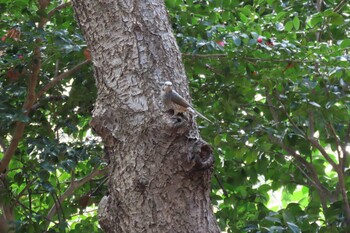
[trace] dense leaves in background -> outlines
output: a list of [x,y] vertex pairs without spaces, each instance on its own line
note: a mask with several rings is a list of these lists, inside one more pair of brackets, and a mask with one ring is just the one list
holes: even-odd
[[220,181],[214,180],[212,197],[216,207],[216,215],[222,229],[228,232],[345,232],[346,226],[350,224],[350,213],[347,187],[350,187],[348,151],[350,127],[349,109],[350,105],[349,76],[349,47],[350,9],[347,1],[278,1],[274,0],[244,1],[231,0],[219,1],[169,1],[170,15],[187,70],[193,92],[194,103],[203,113],[216,119],[216,124],[206,126],[202,131],[203,136],[212,143],[217,153],[216,174]]
[[[202,127],[202,136],[213,145],[217,156],[212,195],[217,218],[223,231],[234,232],[344,232],[350,223],[350,210],[348,200],[349,174],[348,147],[350,136],[349,101],[349,48],[350,8],[347,1],[290,1],[262,0],[248,1],[226,0],[194,1],[166,0],[170,18],[182,53],[190,81],[194,105],[216,123]],[[0,0],[1,39],[0,44],[0,159],[11,146],[18,124],[26,126],[6,174],[1,176],[0,190],[2,214],[9,209],[14,209],[16,232],[99,232],[95,206],[105,191],[104,182],[101,144],[93,137],[88,125],[96,92],[90,64],[78,65],[90,57],[75,22],[70,4],[65,1]],[[35,88],[38,97],[25,112],[35,69],[39,66],[40,70]],[[64,78],[54,81],[63,74],[67,74]]]
[[[12,147],[12,142],[22,123],[26,125],[22,139],[16,148],[6,175],[2,175],[0,184],[1,215],[14,211],[14,224],[16,232],[66,232],[68,225],[71,232],[99,232],[95,206],[105,192],[104,179],[99,169],[103,168],[101,143],[92,136],[89,122],[93,103],[96,96],[96,90],[90,65],[82,64],[88,57],[82,37],[73,18],[73,10],[70,4],[65,1],[0,0],[0,21],[1,34],[0,49],[0,139],[1,147],[0,158],[3,158],[5,151]],[[32,87],[34,88],[37,99],[30,106],[29,102]],[[35,82],[35,70],[41,69]],[[4,231],[1,227],[0,232]]]

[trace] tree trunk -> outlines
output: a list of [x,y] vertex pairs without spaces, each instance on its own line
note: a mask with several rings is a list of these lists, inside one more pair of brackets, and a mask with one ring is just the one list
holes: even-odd
[[94,68],[98,95],[93,113],[92,127],[102,137],[110,164],[109,181],[109,195],[103,198],[99,206],[99,222],[105,232],[197,232],[201,233],[220,232],[213,214],[209,195],[210,191],[211,169],[213,162],[212,149],[199,137],[197,128],[192,116],[173,116],[165,111],[160,98],[161,83],[168,80],[173,82],[175,90],[189,100],[187,80],[177,45],[167,18],[167,13],[162,0],[145,1],[125,0],[72,0],[76,16],[91,52]]

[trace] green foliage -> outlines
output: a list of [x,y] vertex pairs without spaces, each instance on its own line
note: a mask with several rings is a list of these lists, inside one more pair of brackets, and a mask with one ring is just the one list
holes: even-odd
[[[347,50],[349,46],[349,4],[343,1],[325,1],[319,12],[313,1],[203,1],[166,1],[177,39],[181,49],[193,92],[192,96],[196,106],[206,115],[216,119],[216,124],[207,126],[202,129],[202,134],[216,149],[217,162],[215,171],[222,185],[214,178],[213,183],[212,198],[216,208],[216,215],[221,228],[229,232],[344,232],[346,223],[349,219],[345,211],[350,206],[343,200],[348,198],[341,194],[341,189],[347,194],[350,180],[346,171],[349,164],[346,146],[349,142],[350,125],[349,110],[350,97],[349,58]],[[345,176],[344,184],[339,180],[339,176]]]
[[[349,165],[347,147],[350,138],[349,117],[350,97],[349,76],[349,4],[345,1],[326,0],[318,11],[313,1],[239,0],[166,0],[173,28],[183,55],[183,59],[191,85],[194,103],[203,114],[217,120],[215,124],[202,127],[202,136],[212,144],[216,152],[216,165],[215,172],[218,179],[213,179],[212,198],[218,222],[224,232],[347,232],[347,198],[350,179],[346,169]],[[92,178],[64,200],[54,217],[48,220],[50,209],[56,205],[71,183],[89,175],[92,170],[102,167],[100,142],[95,139],[88,125],[96,92],[90,66],[84,66],[45,92],[31,107],[29,113],[22,108],[28,97],[31,74],[39,59],[35,52],[39,47],[41,64],[38,84],[35,89],[37,93],[53,81],[54,77],[71,69],[85,59],[83,53],[84,41],[74,20],[72,8],[68,5],[51,15],[52,11],[64,1],[52,1],[46,6],[30,0],[0,1],[1,20],[0,63],[0,158],[4,156],[3,151],[8,148],[18,124],[26,123],[23,140],[19,144],[12,160],[5,180],[1,180],[0,204],[4,207],[13,206],[16,217],[14,224],[16,232],[99,232],[95,208],[104,191],[104,177]]]
[[[38,93],[53,82],[55,77],[66,72],[85,60],[83,52],[85,43],[73,18],[73,10],[70,4],[56,12],[56,7],[65,3],[61,1],[46,1],[47,7],[44,0],[40,5],[37,1],[22,0],[20,1],[0,1],[1,20],[0,63],[0,138],[1,146],[0,159],[4,156],[5,149],[11,147],[10,143],[14,132],[18,129],[18,122],[25,122],[26,126],[23,138],[16,150],[5,179],[5,184],[1,199],[4,206],[13,206],[16,220],[12,226],[16,232],[67,232],[68,227],[73,232],[101,232],[97,225],[96,205],[106,190],[104,185],[105,179],[101,177],[92,177],[72,193],[59,206],[59,199],[67,190],[71,184],[89,175],[95,169],[99,169],[103,164],[101,157],[103,153],[100,142],[93,135],[89,126],[92,105],[96,96],[96,89],[90,66],[83,66],[76,72],[43,93],[31,107],[28,113],[24,108],[25,103],[28,99],[30,81],[34,67],[41,60],[39,79],[34,91]],[[57,214],[49,218],[49,210],[56,206]],[[36,48],[40,48],[40,57],[35,54]]]

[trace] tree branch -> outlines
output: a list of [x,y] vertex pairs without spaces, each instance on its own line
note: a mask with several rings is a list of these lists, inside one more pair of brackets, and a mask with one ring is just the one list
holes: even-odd
[[[317,0],[316,3],[316,8],[317,12],[321,12],[323,0]],[[318,30],[316,33],[316,41],[320,42],[321,40],[321,30]],[[316,62],[315,64],[317,64]]]
[[320,12],[322,8],[323,0],[317,0],[316,5],[316,9],[319,13]]
[[[58,202],[59,204],[63,203],[64,200],[73,194],[75,190],[83,185],[87,182],[89,181],[96,176],[104,174],[108,171],[109,167],[108,166],[104,168],[99,170],[100,169],[95,168],[92,172],[83,178],[79,180],[72,180],[72,181],[64,193],[58,198]],[[50,221],[56,213],[57,211],[58,206],[57,206],[54,204],[49,211],[46,218],[47,219]]]
[[315,132],[314,114],[313,111],[309,110],[311,111],[308,111],[308,115],[309,127],[308,126],[309,130],[309,134],[310,136],[314,136]]
[[278,59],[262,58],[247,57],[243,57],[242,59],[250,61],[261,62],[270,62],[268,63],[273,62],[271,63],[275,62],[279,62],[296,63],[313,63],[316,61],[305,60],[301,60],[285,59]]
[[48,12],[47,16],[45,17],[41,17],[40,24],[39,22],[39,27],[43,28],[45,24],[52,18],[55,13],[62,9],[71,5],[71,2],[66,2],[68,3],[64,3],[60,5]]
[[279,118],[278,114],[275,110],[273,106],[272,100],[271,100],[269,92],[267,89],[267,87],[265,91],[266,99],[266,100],[268,104],[269,109],[274,121],[278,124],[279,122]]
[[229,196],[227,191],[219,178],[217,174],[214,173],[214,176],[218,183],[218,184],[220,187],[225,197],[228,198]]
[[[281,59],[277,59],[263,58],[245,57],[233,57],[233,59],[240,59],[248,61],[261,62],[266,62],[270,63],[277,62],[298,63],[315,63],[315,61],[311,60],[305,60]],[[215,58],[227,58],[229,55],[225,53],[221,54],[193,54],[183,53],[182,56],[187,57],[191,57],[206,58],[210,59]]]
[[38,92],[36,96],[36,99],[38,99],[46,92],[53,87],[58,83],[64,79],[68,77],[80,69],[85,65],[91,62],[89,61],[91,60],[85,60],[71,69],[55,77],[48,83],[39,91]]
[[311,144],[312,146],[318,150],[319,150],[322,155],[337,173],[339,172],[339,166],[336,164],[325,150],[313,136],[309,136],[311,137],[307,137],[307,139]]
[[47,17],[47,19],[49,19],[58,11],[72,5],[72,2],[66,2],[68,3],[64,3],[60,5],[48,12]]
[[224,58],[228,57],[228,54],[225,53],[221,54],[193,54],[183,53],[182,56],[187,57],[193,57],[208,58]]
[[342,150],[342,152],[346,151],[346,143],[345,145],[341,143],[333,126],[329,121],[328,125],[335,139],[337,147],[337,151],[339,164],[337,172],[338,174],[339,184],[338,184],[342,195],[343,205],[343,206],[345,213],[346,224],[349,225],[350,223],[350,207],[346,191],[346,184],[344,175],[344,168],[345,164],[343,164],[344,160],[343,159],[346,155],[343,153],[341,157],[341,153],[339,149],[340,147]]
[[[310,184],[316,188],[320,197],[322,207],[325,212],[327,208],[327,197],[331,197],[329,190],[324,186],[322,184],[319,179],[316,171],[312,163],[310,163],[298,153],[293,149],[284,144],[281,140],[273,136],[269,135],[271,141],[281,147],[285,151],[289,154],[300,164],[307,170],[310,175],[307,174],[301,167],[294,163],[296,167],[304,176],[310,183]],[[275,122],[277,123],[279,122],[279,118],[277,113],[273,107],[273,104],[267,89],[266,92],[266,98],[269,108],[271,114]],[[306,133],[300,129],[289,115],[282,102],[279,100],[282,107],[284,113],[287,117],[290,123],[305,137]],[[313,114],[311,117],[309,114],[309,124],[313,124]],[[314,131],[313,126],[310,130]]]
[[43,103],[43,102],[48,101],[46,102],[50,102],[66,100],[68,97],[61,95],[63,96],[52,96],[42,97],[40,102],[36,102],[32,107],[30,111],[34,111],[41,107]]
[[346,5],[347,1],[348,0],[343,0],[341,1],[335,6],[333,11],[336,13],[339,13],[344,6]]
[[205,67],[209,70],[216,74],[222,76],[220,77],[225,77],[225,75],[218,70],[208,64],[205,64]]
[[337,172],[338,176],[339,183],[342,196],[343,203],[343,207],[345,212],[345,217],[346,225],[350,225],[350,207],[346,191],[346,185],[343,170],[341,166],[336,164],[328,154],[325,150],[319,143],[319,142],[312,137],[308,137],[308,139],[312,145],[320,151],[323,156],[331,165],[336,172]]
[[337,152],[338,158],[340,169],[340,171],[344,171],[341,169],[343,168],[342,161],[343,163],[342,156],[343,156],[340,151],[339,148],[342,148],[342,146],[335,130],[332,124],[329,121],[328,126],[330,128],[331,134],[332,132],[334,139],[335,137],[335,141],[337,146],[336,150]]
[[55,68],[54,77],[58,76],[59,70],[59,62],[60,64],[59,59],[56,60]]
[[350,136],[350,123],[348,123],[348,127],[347,130],[342,146],[343,155],[342,162],[343,167],[340,169],[344,170],[345,167],[344,167],[347,163],[348,151],[346,150],[346,146],[349,142]]
[[[35,90],[38,82],[41,65],[41,56],[40,47],[38,46],[34,49],[33,62],[32,71],[29,79],[28,88],[28,92],[22,109],[24,110],[24,115],[28,116],[29,111],[34,103],[36,99]],[[7,168],[11,160],[14,155],[19,143],[22,138],[24,131],[26,123],[17,121],[13,136],[9,146],[5,152],[3,157],[0,163],[0,173],[3,173]],[[41,42],[37,38],[36,43]]]
[[347,226],[349,226],[350,224],[350,207],[347,195],[346,188],[346,184],[344,175],[343,171],[339,171],[338,174],[339,183],[342,196],[343,206],[345,214],[345,221]]
[[288,120],[299,133],[305,138],[307,137],[306,131],[305,133],[298,125],[297,125],[289,114],[284,105],[278,96],[277,97],[282,107],[282,109],[284,113],[288,119]]
[[293,149],[289,147],[282,142],[277,138],[273,136],[269,135],[270,141],[279,146],[290,155],[294,158],[302,165],[306,168],[310,175],[309,175],[298,166],[297,167],[304,175],[307,180],[316,188],[320,197],[322,207],[325,212],[327,209],[327,198],[331,196],[331,195],[328,189],[323,185],[322,184],[319,179],[316,171],[313,165],[305,160],[302,156]]
[[28,182],[21,192],[17,195],[16,200],[16,202],[19,202],[19,199],[24,195],[25,191],[29,189],[29,188],[37,178],[34,179]]
[[[32,73],[29,80],[28,89],[28,93],[25,102],[23,106],[24,114],[27,116],[30,110],[36,101],[38,99],[47,91],[54,86],[59,82],[79,70],[81,67],[90,62],[89,60],[86,60],[77,65],[70,70],[56,77],[47,84],[35,95],[35,89],[38,82],[39,74],[41,66],[40,51],[39,47],[35,49],[33,60],[34,62]],[[5,152],[4,156],[0,162],[0,173],[3,173],[7,168],[16,150],[21,139],[22,139],[26,123],[24,122],[17,122],[15,128],[13,136],[9,146]]]

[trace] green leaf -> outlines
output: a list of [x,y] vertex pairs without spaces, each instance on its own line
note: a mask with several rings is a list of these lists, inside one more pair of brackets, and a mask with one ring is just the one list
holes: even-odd
[[333,13],[330,17],[330,22],[331,24],[336,26],[341,25],[344,23],[344,19],[343,16],[337,13]]
[[281,223],[281,220],[279,218],[268,216],[266,216],[265,219],[271,222],[276,223]]
[[256,152],[252,151],[250,151],[247,153],[246,154],[245,160],[247,164],[249,164],[255,162],[257,158],[257,156]]
[[241,38],[238,36],[233,36],[232,39],[233,37],[233,41],[236,46],[240,46],[242,42]]
[[322,14],[320,13],[316,13],[318,14],[314,14],[311,19],[310,22],[311,27],[314,27],[322,23],[323,19]]
[[350,39],[345,39],[341,41],[340,46],[341,49],[349,48],[350,46]]
[[275,19],[277,22],[280,22],[283,17],[284,19],[284,16],[288,13],[284,11],[282,11],[278,13]]
[[214,145],[218,146],[220,144],[221,140],[221,135],[216,135],[214,139]]
[[251,39],[248,41],[248,45],[253,45],[257,44],[257,39]]
[[299,227],[294,223],[290,222],[287,222],[288,227],[291,231],[293,233],[301,233],[301,231]]
[[298,17],[296,15],[293,19],[293,25],[296,30],[299,30],[300,26],[300,21]]
[[285,31],[290,32],[292,30],[293,26],[293,21],[288,21],[285,25]]
[[248,18],[242,13],[239,13],[240,20],[244,23],[247,23],[248,22]]

